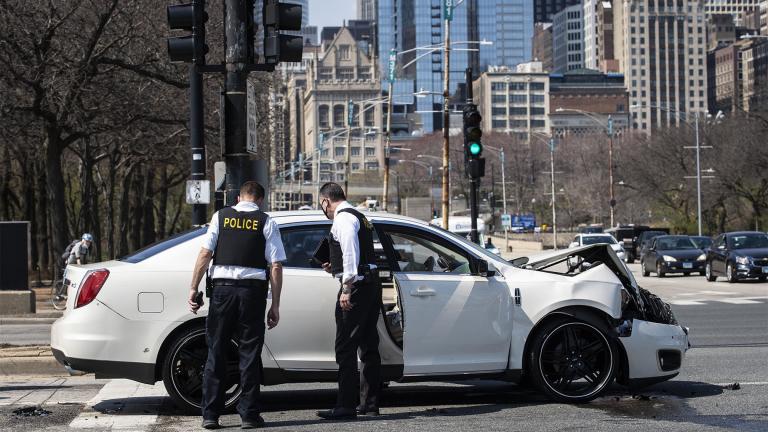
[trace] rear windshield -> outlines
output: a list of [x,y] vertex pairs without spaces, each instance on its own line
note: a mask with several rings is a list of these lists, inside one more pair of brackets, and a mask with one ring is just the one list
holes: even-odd
[[206,232],[208,226],[201,226],[174,235],[168,238],[152,244],[141,249],[118,260],[130,263],[138,263],[144,260],[194,238],[201,236]]
[[583,236],[582,241],[583,245],[590,245],[597,244],[601,243],[616,244],[616,240],[611,235],[607,235],[603,236]]

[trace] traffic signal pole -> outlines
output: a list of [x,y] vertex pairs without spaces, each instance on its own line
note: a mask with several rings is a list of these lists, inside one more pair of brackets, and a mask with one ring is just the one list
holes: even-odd
[[444,72],[443,105],[443,142],[442,157],[443,161],[442,168],[442,225],[444,229],[449,229],[450,194],[449,143],[450,137],[449,133],[450,123],[450,108],[449,104],[450,100],[450,38],[451,16],[446,13],[444,31],[444,55],[443,66]]
[[246,0],[225,0],[224,18],[225,38],[225,82],[223,100],[224,128],[226,173],[225,192],[225,205],[236,205],[240,187],[245,180],[245,171],[249,170],[249,156],[247,152],[247,78],[248,50],[247,33],[245,24],[253,12],[248,10],[247,6],[250,2]]
[[[203,86],[202,74],[197,70],[197,66],[193,64],[190,67],[190,142],[192,158],[191,163],[191,180],[206,180],[206,160],[204,140],[204,120],[203,115],[204,109]],[[207,204],[192,204],[192,225],[196,226],[205,225],[207,217]],[[203,3],[203,0],[198,0],[198,3]]]
[[[479,215],[478,202],[478,187],[480,178],[470,174],[470,208],[471,228],[470,233],[471,241],[475,243],[479,243],[479,236],[477,226],[477,220]],[[473,104],[472,71],[471,67],[465,70],[466,96],[466,104]],[[465,145],[469,145],[471,143],[466,142]]]

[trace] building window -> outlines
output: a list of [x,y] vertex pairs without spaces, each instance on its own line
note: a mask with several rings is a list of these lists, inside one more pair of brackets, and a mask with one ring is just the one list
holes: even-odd
[[351,126],[357,126],[359,125],[360,113],[360,105],[356,104],[353,104],[352,119]]
[[322,128],[326,128],[330,127],[329,118],[329,107],[326,105],[320,105],[318,111],[319,122],[319,126]]
[[492,128],[495,129],[505,129],[507,125],[506,120],[498,119],[493,119],[492,122]]
[[544,107],[531,107],[530,111],[531,115],[544,115],[545,113]]
[[334,151],[334,155],[337,157],[341,157],[345,155],[345,148],[343,147],[335,147]]
[[351,50],[349,45],[340,45],[338,50],[339,54],[339,58],[342,60],[349,60],[350,58],[350,54]]
[[336,71],[336,78],[340,80],[353,80],[354,78],[354,68],[350,67],[338,67]]
[[509,115],[512,116],[524,116],[528,114],[527,109],[526,107],[510,107],[509,111]]
[[370,80],[372,76],[371,72],[369,67],[359,67],[358,70],[358,79],[363,80]]
[[365,151],[365,156],[367,157],[371,157],[375,156],[375,148],[366,148]]
[[360,155],[360,148],[358,147],[351,147],[351,156],[354,157],[359,157]]
[[506,108],[504,107],[492,107],[492,112],[491,114],[495,116],[498,115],[506,115]]
[[505,83],[503,82],[492,82],[491,85],[491,90],[494,91],[504,91],[505,89]]
[[494,104],[499,103],[505,103],[506,101],[506,96],[504,95],[492,95],[492,100],[490,101]]
[[534,82],[530,83],[530,89],[533,90],[544,90],[544,88],[545,86],[543,82]]
[[624,105],[625,104],[617,104],[616,107],[616,112],[619,113],[623,113],[625,108]]
[[344,105],[338,104],[333,106],[333,128],[340,128],[344,127],[345,119],[344,121],[345,113],[345,109]]
[[510,103],[513,104],[523,104],[527,103],[527,95],[519,95],[515,94],[510,96]]
[[319,67],[318,70],[318,79],[321,80],[329,80],[333,79],[333,69],[330,67]]
[[365,107],[364,116],[364,126],[368,127],[372,127],[375,125],[374,123],[375,107],[372,105],[368,105]]
[[521,82],[511,82],[513,83],[509,83],[509,87],[510,91],[522,91],[526,90],[526,84]]

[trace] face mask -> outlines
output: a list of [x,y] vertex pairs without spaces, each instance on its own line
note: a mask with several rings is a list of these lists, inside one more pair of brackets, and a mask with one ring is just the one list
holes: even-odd
[[330,203],[328,199],[322,199],[320,203],[320,207],[327,219],[331,219],[331,217],[328,212],[329,206],[330,208]]

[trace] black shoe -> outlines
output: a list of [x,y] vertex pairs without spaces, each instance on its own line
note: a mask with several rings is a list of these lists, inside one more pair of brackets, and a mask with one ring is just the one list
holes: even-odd
[[207,429],[217,429],[221,428],[220,424],[219,424],[218,420],[214,420],[208,419],[209,420],[204,419],[202,422],[202,428]]
[[332,408],[334,409],[323,411],[318,411],[317,414],[320,417],[327,420],[351,420],[356,419],[357,415],[356,411],[354,409],[346,408]]
[[356,409],[356,413],[359,415],[371,415],[376,416],[380,415],[379,409],[377,406],[373,406],[359,405]]
[[248,420],[242,420],[241,429],[251,429],[260,428],[264,427],[265,423],[265,421],[260,415],[255,418],[256,419]]

